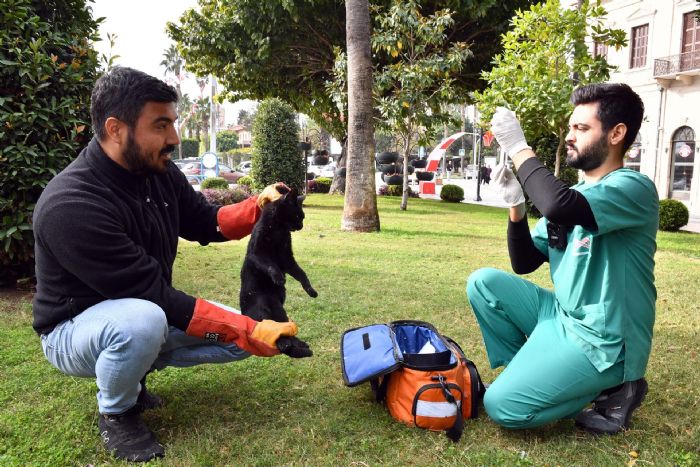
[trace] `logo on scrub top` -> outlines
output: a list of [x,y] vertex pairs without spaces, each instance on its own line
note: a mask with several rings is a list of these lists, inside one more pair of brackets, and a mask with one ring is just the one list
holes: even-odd
[[578,256],[590,254],[590,246],[591,242],[590,237],[585,237],[582,239],[575,239],[574,244],[575,250],[574,255]]

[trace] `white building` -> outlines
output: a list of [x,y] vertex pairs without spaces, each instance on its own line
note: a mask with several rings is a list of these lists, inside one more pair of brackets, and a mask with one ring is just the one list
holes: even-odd
[[628,46],[619,50],[604,50],[599,47],[595,52],[606,54],[609,62],[620,69],[611,76],[611,82],[626,82],[642,97],[645,107],[645,116],[637,142],[628,154],[625,165],[645,174],[655,182],[661,199],[671,198],[680,200],[688,206],[692,218],[700,218],[700,146],[697,141],[700,130],[700,36],[700,23],[695,18],[696,0],[603,0],[602,4],[608,13],[607,26],[625,30],[628,36]]

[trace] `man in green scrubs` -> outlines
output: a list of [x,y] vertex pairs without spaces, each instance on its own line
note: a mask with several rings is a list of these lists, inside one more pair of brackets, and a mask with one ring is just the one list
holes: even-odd
[[[571,97],[574,107],[567,136],[567,164],[582,171],[582,181],[570,189],[542,165],[526,141],[518,121],[511,111],[499,107],[491,122],[494,135],[513,162],[518,174],[517,179],[505,163],[495,170],[494,179],[509,206],[508,247],[514,273],[527,274],[548,261],[554,290],[547,290],[514,275],[490,268],[479,269],[469,276],[467,293],[483,335],[491,367],[507,366],[486,391],[483,404],[491,419],[508,428],[527,428],[574,416],[577,426],[591,432],[613,434],[628,428],[632,413],[641,403],[648,389],[644,375],[650,351],[655,311],[654,260],[658,222],[658,196],[653,182],[640,173],[623,168],[623,157],[638,133],[644,113],[642,100],[625,84],[595,84],[576,89]],[[527,221],[523,188],[543,216],[531,232]]]

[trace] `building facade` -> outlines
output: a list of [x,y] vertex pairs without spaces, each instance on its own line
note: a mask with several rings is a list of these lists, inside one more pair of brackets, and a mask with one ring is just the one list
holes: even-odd
[[700,218],[700,146],[698,142],[700,131],[700,23],[694,14],[698,7],[696,0],[603,0],[602,4],[608,13],[607,26],[627,31],[628,46],[619,50],[607,50],[595,44],[590,44],[596,54],[606,54],[609,63],[619,68],[611,77],[611,81],[628,83],[644,99],[645,117],[636,142],[627,154],[625,165],[646,175],[656,184],[660,199],[672,198],[680,200],[688,206],[692,218]]

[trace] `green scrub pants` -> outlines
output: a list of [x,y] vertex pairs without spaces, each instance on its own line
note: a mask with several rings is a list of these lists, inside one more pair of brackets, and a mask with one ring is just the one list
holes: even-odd
[[481,330],[491,367],[507,366],[487,390],[484,399],[485,410],[493,421],[507,428],[529,428],[576,415],[603,390],[623,383],[624,362],[620,361],[601,373],[595,368],[579,346],[568,337],[556,311],[554,293],[511,274],[491,268],[483,268],[471,274],[467,283],[467,294]]

